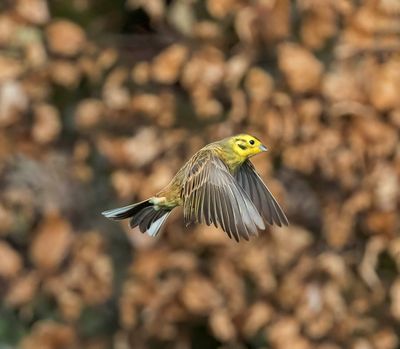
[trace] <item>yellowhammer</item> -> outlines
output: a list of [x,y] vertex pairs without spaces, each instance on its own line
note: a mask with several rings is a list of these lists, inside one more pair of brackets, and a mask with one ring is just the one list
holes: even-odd
[[169,184],[153,197],[147,200],[127,206],[106,211],[102,213],[105,217],[116,220],[130,218],[130,227],[139,226],[140,232],[145,232],[151,236],[157,235],[171,212],[176,206],[183,206],[185,224],[195,223],[202,223],[218,225],[231,237],[238,241],[242,237],[248,241],[250,235],[256,235],[259,229],[265,229],[265,222],[279,226],[288,225],[288,220],[277,202],[256,171],[249,158],[268,149],[255,137],[245,134],[241,134],[209,144],[194,154],[190,160],[180,169]]

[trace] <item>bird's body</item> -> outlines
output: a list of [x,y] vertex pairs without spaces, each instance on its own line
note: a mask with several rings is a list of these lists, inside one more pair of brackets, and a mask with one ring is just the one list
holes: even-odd
[[167,207],[165,208],[172,208],[183,205],[183,198],[181,194],[181,189],[183,188],[184,184],[195,164],[200,164],[207,160],[211,156],[215,156],[223,161],[227,165],[229,172],[233,175],[237,167],[242,164],[245,159],[237,154],[235,153],[231,154],[230,149],[230,145],[224,140],[212,143],[207,145],[194,154],[176,174],[168,185],[155,195],[155,198],[159,198],[164,201],[159,202],[160,207],[164,203]]
[[238,241],[240,237],[248,239],[250,235],[257,234],[259,229],[265,229],[264,221],[270,224],[287,225],[288,221],[279,205],[261,179],[248,159],[254,155],[266,151],[266,147],[255,137],[243,134],[228,138],[209,144],[195,153],[187,163],[178,171],[169,184],[152,198],[136,204],[103,212],[106,217],[113,219],[120,219],[131,218],[130,223],[131,227],[139,226],[140,230],[153,236],[158,234],[172,209],[178,206],[183,206],[185,221],[187,225],[193,222],[219,225],[228,235]]

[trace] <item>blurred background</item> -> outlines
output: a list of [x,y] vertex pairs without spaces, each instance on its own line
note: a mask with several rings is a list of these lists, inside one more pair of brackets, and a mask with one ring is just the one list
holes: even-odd
[[[400,238],[399,233],[400,117],[400,2],[396,0],[113,0],[0,0],[0,349],[43,349],[74,348],[97,349],[161,348],[388,349],[400,348]],[[286,228],[271,227],[250,242],[234,243],[222,231],[206,226],[184,227],[181,211],[170,217],[164,234],[153,239],[127,227],[127,223],[111,222],[101,217],[100,211],[145,199],[163,187],[190,155],[207,143],[242,131],[258,136],[271,150],[253,161],[286,212],[292,225]]]

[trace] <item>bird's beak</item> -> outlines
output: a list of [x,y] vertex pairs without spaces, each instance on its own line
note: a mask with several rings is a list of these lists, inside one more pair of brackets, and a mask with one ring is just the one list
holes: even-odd
[[265,152],[269,149],[264,145],[262,143],[259,147],[260,151]]

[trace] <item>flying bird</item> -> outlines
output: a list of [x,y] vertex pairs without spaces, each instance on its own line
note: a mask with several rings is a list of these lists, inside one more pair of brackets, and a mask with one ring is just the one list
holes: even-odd
[[160,232],[170,213],[175,207],[183,206],[184,220],[187,226],[192,223],[204,223],[221,227],[229,237],[239,241],[241,237],[248,241],[250,236],[257,235],[259,230],[264,230],[267,223],[271,225],[275,224],[279,226],[288,225],[288,221],[282,209],[260,177],[249,159],[254,155],[267,151],[267,147],[263,145],[258,138],[246,134],[240,134],[207,145],[194,154],[190,159],[177,173],[168,185],[154,196],[144,201],[127,206],[106,211],[102,213],[105,217],[115,220],[130,219],[130,228],[138,227],[142,233],[146,232],[149,236],[155,236]]

